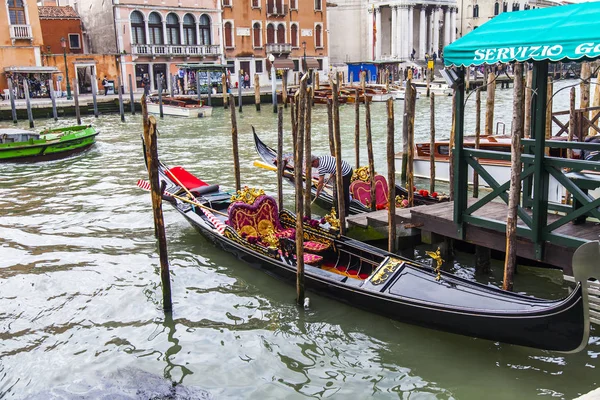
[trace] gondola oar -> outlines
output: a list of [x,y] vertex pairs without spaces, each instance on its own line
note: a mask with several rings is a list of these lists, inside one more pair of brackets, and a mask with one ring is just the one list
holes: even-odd
[[[212,212],[223,216],[228,217],[227,214],[206,206],[196,201],[167,192],[164,193],[167,195],[180,200],[207,210]],[[141,179],[137,181],[137,186],[145,190],[150,190],[150,184]]]

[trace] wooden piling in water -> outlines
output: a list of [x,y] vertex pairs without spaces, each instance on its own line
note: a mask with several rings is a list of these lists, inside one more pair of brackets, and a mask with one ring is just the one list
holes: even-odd
[[[301,84],[298,108],[298,131],[296,135],[294,167],[295,185],[296,225],[296,257],[297,275],[296,279],[297,293],[297,304],[302,305],[304,301],[304,246],[303,223],[303,214],[304,210],[303,203],[303,172],[302,168],[304,148],[304,123],[306,104],[306,82],[307,76],[305,75],[301,80]],[[308,176],[309,172],[307,170],[307,180],[311,179]]]
[[[176,76],[173,76],[170,72],[169,74],[169,86],[168,84],[169,89],[169,93],[171,98],[174,97],[174,90],[177,86],[177,90],[179,94],[181,89],[178,86],[178,80]],[[167,88],[162,87],[163,83],[161,78],[160,77],[156,80],[160,81],[160,85],[163,90]],[[181,93],[184,94],[186,93]]]
[[278,202],[278,206],[279,210],[282,210],[284,206],[283,201],[283,175],[284,171],[283,152],[283,111],[282,107],[278,107],[278,125],[277,158],[277,184]]
[[495,92],[495,88],[496,84],[495,81],[496,77],[494,73],[488,73],[487,78],[487,93],[486,108],[485,131],[485,135],[489,136],[493,135],[494,112]]
[[[259,75],[255,73],[254,77],[254,81],[255,101],[256,111],[260,111],[261,104],[260,91]],[[281,110],[278,110],[278,115],[280,111]]]
[[13,82],[12,78],[7,78],[9,90],[9,95],[11,107],[13,123],[17,123],[18,122],[16,108],[15,100],[15,96]]
[[119,106],[121,121],[125,122],[124,106],[123,99],[123,85],[120,74],[117,79],[118,81],[118,92]]
[[304,215],[311,218],[311,211],[312,165],[312,161],[311,157],[312,153],[311,146],[311,132],[312,108],[310,105],[312,88],[308,86],[305,98],[306,103],[305,110],[305,138],[304,142],[305,146],[304,153],[306,175],[304,197]]
[[78,78],[79,77],[75,76],[74,83],[73,91],[75,107],[76,116],[77,124],[81,126],[81,117],[79,99],[79,87]]
[[451,126],[449,144],[449,195],[451,202],[454,198],[454,156],[453,151],[454,147],[455,139],[456,107],[456,90],[454,90],[452,97],[452,111]]
[[212,90],[213,90],[211,78],[211,72],[209,71],[207,71],[207,79],[208,87],[207,100],[207,104],[208,106],[212,106]]
[[[575,133],[576,117],[575,110],[576,90],[573,86],[570,91],[570,105],[568,137],[568,142],[572,142]],[[572,160],[573,157],[573,150],[568,148],[567,153],[567,157]]]
[[155,230],[155,234],[158,240],[159,254],[161,273],[161,281],[163,292],[163,307],[164,311],[168,312],[172,310],[170,275],[168,260],[167,245],[162,208],[162,201],[158,169],[157,139],[156,128],[156,120],[154,116],[148,117],[145,94],[142,98],[143,131],[143,135],[145,146],[145,155],[151,189],[151,193]]
[[297,123],[298,119],[297,117],[298,101],[297,103],[298,96],[296,95],[300,92],[295,92],[297,93],[295,96],[291,98],[291,113],[290,111],[291,122],[292,130],[291,128],[292,138],[292,144],[293,152],[295,155],[295,151],[294,147],[296,144],[296,137],[298,130]]
[[228,97],[227,82],[227,78],[225,73],[223,73],[222,76],[222,89],[223,101],[223,105],[224,109],[227,109],[228,107]]
[[[318,71],[316,71],[315,75],[315,79],[313,83],[315,90],[319,90],[320,88],[320,75]],[[313,99],[314,97],[314,90],[313,92]]]
[[355,89],[355,151],[356,169],[360,168],[360,116],[359,118],[360,110],[359,91]]
[[[477,151],[480,146],[481,122],[481,92],[480,88],[476,88],[476,110],[475,133],[475,142],[474,146]],[[473,198],[479,198],[479,175],[476,170],[473,173]]]
[[[197,72],[196,79],[196,90],[197,100],[201,101],[201,88],[200,81],[198,78],[198,74]],[[210,71],[208,74],[210,75]],[[210,89],[210,86],[209,87]]]
[[159,77],[159,79],[157,79],[158,83],[158,89],[159,109],[159,115],[161,119],[164,118],[163,108],[162,91],[162,81]]
[[376,211],[377,204],[376,199],[376,189],[374,161],[373,147],[371,125],[371,120],[370,103],[366,96],[364,97],[365,107],[366,137],[368,162],[370,181],[370,194],[371,204],[370,206],[372,211]]
[[430,193],[435,192],[435,176],[436,172],[435,161],[435,108],[435,95],[433,92],[430,97]]
[[[241,70],[238,79],[238,103],[239,111],[241,114],[243,110],[242,107],[242,88],[244,80],[243,72]],[[232,107],[234,105],[233,101],[232,103]]]
[[[600,107],[600,69],[597,74],[594,94],[594,98],[592,103],[592,107]],[[590,120],[592,120],[598,116],[599,113],[600,115],[600,110],[595,110],[597,111],[592,111]],[[589,132],[589,136],[596,136],[597,134],[596,130],[591,126],[590,127]]]
[[414,189],[415,185],[414,176],[414,150],[415,146],[414,139],[414,124],[416,105],[416,90],[413,86],[409,78],[406,85],[406,94],[410,96],[404,100],[409,102],[407,119],[408,131],[408,143],[407,178],[408,202],[410,207],[414,206]]
[[130,104],[131,114],[134,115],[135,115],[135,109],[134,92],[134,88],[133,83],[132,76],[130,73],[128,76],[129,89],[130,99]]
[[97,81],[95,71],[94,73],[95,68],[92,68],[91,78],[92,82],[92,95],[93,105],[94,117],[98,119],[98,115],[97,94]]
[[27,113],[29,122],[29,126],[30,128],[34,128],[34,122],[32,114],[31,103],[29,93],[29,84],[27,78],[23,78],[23,88],[26,101]]
[[329,142],[330,154],[335,157],[335,142],[334,138],[333,115],[333,103],[332,99],[327,98],[327,103],[328,127]]
[[[366,71],[361,71],[360,76],[360,85],[364,94],[365,91],[366,89]],[[365,95],[366,97],[366,94]]]
[[475,250],[475,270],[477,275],[488,274],[491,269],[491,249],[483,246],[476,245]]
[[407,182],[408,164],[408,148],[409,144],[408,133],[408,125],[407,118],[409,111],[409,103],[408,99],[410,95],[407,83],[407,87],[405,90],[405,95],[403,115],[402,124],[402,153],[401,176],[401,185],[405,187]]
[[338,209],[338,215],[340,223],[340,234],[344,235],[346,230],[346,217],[345,204],[346,200],[344,196],[342,171],[341,142],[340,122],[339,111],[339,75],[337,75],[336,82],[332,84],[333,104],[332,112],[333,114],[333,120],[336,166],[336,182]]
[[471,69],[470,67],[466,67],[465,72],[465,89],[467,93],[469,92],[470,88],[470,73]]
[[[387,104],[387,150],[388,172],[388,237],[388,251],[392,253],[396,253],[396,240],[395,201],[395,170],[394,131],[394,112],[393,99],[388,99]],[[412,192],[412,187],[408,189]]]
[[[591,71],[591,67],[589,62],[583,62],[581,65],[581,71],[580,75],[581,79],[580,88],[580,100],[579,109],[585,109],[590,106],[590,89]],[[584,118],[589,118],[589,112],[582,112],[580,115]]]
[[51,98],[53,114],[54,121],[58,120],[57,108],[56,103],[56,93],[54,89],[54,80],[52,76],[50,78],[50,84],[49,93]]
[[[547,100],[546,111],[545,132],[545,136],[546,140],[550,140],[552,136],[552,121],[553,99],[553,79],[550,77],[548,77],[547,88]],[[549,147],[545,147],[545,152],[546,156],[549,156]]]
[[233,158],[234,166],[235,186],[235,190],[237,191],[241,190],[241,183],[240,170],[239,157],[238,136],[238,132],[236,119],[235,108],[234,106],[235,102],[233,94],[229,94],[230,98],[231,106],[230,108],[231,112],[231,122],[232,144]]
[[531,134],[531,117],[532,95],[533,72],[534,71],[528,68],[526,74],[526,86],[524,89],[524,123],[524,138],[530,138]]
[[288,76],[288,72],[287,70],[283,72],[282,79],[282,100],[284,104],[284,107],[287,108],[288,90],[288,85],[287,81]]
[[513,287],[514,273],[517,261],[517,212],[520,200],[521,192],[521,144],[522,130],[524,126],[523,97],[523,63],[515,63],[514,68],[514,89],[513,112],[511,143],[511,174],[506,231],[506,255],[504,269],[503,289],[512,291]]

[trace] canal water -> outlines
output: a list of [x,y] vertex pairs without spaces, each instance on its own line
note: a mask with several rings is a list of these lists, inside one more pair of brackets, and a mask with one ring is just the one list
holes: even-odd
[[[165,218],[172,275],[173,315],[166,318],[161,308],[161,290],[149,194],[135,187],[137,179],[146,177],[141,147],[141,123],[139,114],[121,123],[118,115],[83,119],[100,129],[97,144],[86,153],[50,163],[0,164],[0,399],[107,398],[153,398],[170,393],[175,398],[292,398],[517,399],[548,397],[570,399],[597,387],[600,347],[596,330],[584,352],[570,355],[529,349],[429,330],[384,318],[311,293],[311,308],[307,311],[295,307],[295,288],[217,250],[190,227],[176,212],[165,206]],[[233,184],[229,111],[215,109],[212,118],[193,120],[166,117],[159,121],[159,153],[168,165],[182,165],[204,179],[231,188]],[[274,174],[251,166],[258,158],[252,145],[251,126],[271,145],[276,144],[276,116],[267,104],[259,114],[249,105],[238,118],[242,182],[275,193]],[[568,291],[560,272],[524,266],[516,277],[515,288],[518,292],[549,298],[563,297]],[[372,104],[376,169],[385,174],[385,104]],[[492,285],[501,286],[502,263],[494,262],[490,276],[475,277],[471,255],[458,253],[453,272]],[[327,153],[327,109],[317,105],[313,112],[314,153]],[[354,106],[341,106],[343,157],[353,161]],[[450,98],[437,97],[438,137],[447,137],[450,124]],[[417,140],[427,140],[429,115],[426,97],[417,101]],[[498,90],[497,118],[509,122],[513,90]],[[74,124],[75,120],[39,120],[36,129]],[[399,138],[403,102],[396,102],[396,128]],[[294,204],[291,188],[285,186],[286,204]],[[420,248],[414,256],[429,263]],[[285,110],[286,130],[289,134],[289,110]],[[366,162],[366,150],[360,157]]]

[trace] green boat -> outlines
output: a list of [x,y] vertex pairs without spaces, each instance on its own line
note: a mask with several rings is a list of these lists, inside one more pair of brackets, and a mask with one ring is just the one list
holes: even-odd
[[16,162],[43,161],[63,158],[78,152],[85,150],[90,147],[95,143],[95,139],[99,132],[90,125],[86,126],[76,126],[45,130],[39,133],[18,129],[0,129],[0,162]]

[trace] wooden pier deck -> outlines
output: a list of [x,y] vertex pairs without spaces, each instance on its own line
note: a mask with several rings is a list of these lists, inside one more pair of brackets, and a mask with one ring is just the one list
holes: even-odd
[[[454,239],[460,239],[456,226],[453,221],[454,202],[448,202],[435,205],[421,206],[408,209],[397,209],[396,224],[406,228],[419,229],[423,232],[430,232],[442,236]],[[506,244],[506,237],[504,232],[473,226],[467,223],[465,227],[465,241],[469,243],[504,252]],[[543,259],[538,261],[562,269],[565,275],[572,275],[572,257],[576,248],[546,242]],[[600,223],[589,220],[583,224],[575,225],[569,223],[557,229],[558,233],[589,241],[598,240],[600,233]],[[379,211],[351,216],[348,220],[349,226],[366,227],[370,226],[379,227],[387,226],[387,210]],[[474,215],[498,221],[506,221],[507,213],[507,205],[502,202],[490,202],[477,211]],[[535,246],[528,238],[518,237],[517,256],[535,261]],[[549,224],[561,217],[551,213],[547,216]],[[524,223],[519,219],[518,225],[525,227]],[[473,204],[476,200],[471,198],[468,204]]]

